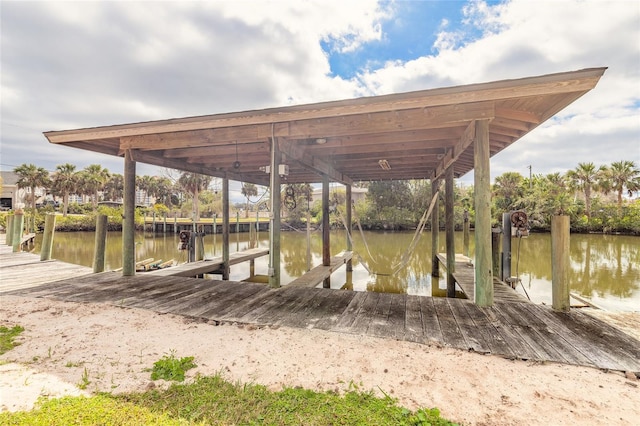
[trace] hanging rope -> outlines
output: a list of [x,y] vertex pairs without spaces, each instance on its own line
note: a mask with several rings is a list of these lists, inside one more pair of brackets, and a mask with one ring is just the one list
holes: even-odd
[[[411,242],[400,258],[401,260],[395,265],[391,267],[392,273],[384,273],[372,272],[360,255],[355,251],[359,261],[370,274],[379,275],[394,275],[406,266],[410,260],[428,220],[431,215],[438,196],[438,192],[436,192],[433,197],[429,206],[425,211],[421,218],[414,234]],[[356,222],[360,232],[364,245],[371,260],[375,260],[370,251],[359,220],[356,214]],[[336,209],[347,231],[347,235],[351,243],[352,247],[355,246],[348,226],[345,219],[339,209]]]

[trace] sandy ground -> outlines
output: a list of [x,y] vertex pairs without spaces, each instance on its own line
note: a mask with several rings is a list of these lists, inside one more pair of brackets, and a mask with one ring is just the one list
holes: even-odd
[[[148,370],[163,355],[174,352],[177,357],[194,356],[198,367],[189,371],[189,378],[197,373],[208,375],[221,371],[228,380],[258,383],[277,389],[287,386],[301,386],[312,389],[344,391],[353,383],[366,390],[383,391],[399,400],[400,404],[409,408],[438,407],[446,418],[470,425],[543,425],[604,424],[637,425],[640,418],[640,383],[634,376],[582,367],[517,361],[445,348],[322,331],[285,328],[263,328],[233,324],[218,325],[191,321],[182,317],[99,304],[79,304],[8,296],[0,299],[0,325],[20,324],[26,329],[20,338],[21,345],[0,357],[0,410],[29,410],[38,397],[101,391],[117,392],[140,391],[152,386],[167,386],[163,381],[151,382]],[[88,381],[86,391],[79,390],[77,385]]]

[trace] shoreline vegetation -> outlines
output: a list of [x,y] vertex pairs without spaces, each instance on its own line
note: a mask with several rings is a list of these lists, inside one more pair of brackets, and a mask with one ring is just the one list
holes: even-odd
[[[56,213],[56,219],[55,232],[94,232],[96,228],[96,219],[99,213],[108,216],[107,225],[107,231],[122,231],[122,224],[123,208],[104,207],[100,206],[95,212],[72,214],[65,216],[51,208],[37,209],[34,222],[30,208],[24,209],[25,223],[30,224],[35,223],[35,233],[44,231],[45,218],[47,214]],[[640,201],[635,201],[625,208],[627,226],[616,226],[610,216],[608,221],[612,226],[584,226],[584,224],[571,222],[570,233],[588,234],[640,236]],[[361,222],[362,230],[373,231],[415,231],[415,224],[397,222],[378,219],[372,222]],[[144,230],[146,218],[148,227],[148,221],[154,214],[153,208],[136,210],[136,230],[140,231]],[[286,217],[282,219],[283,225],[281,231],[285,232],[294,229],[303,229],[307,226],[305,218],[288,221]],[[535,233],[550,233],[550,224],[544,225],[534,225],[529,231]],[[167,216],[167,221],[173,223],[174,220],[183,225],[192,223],[191,218]],[[0,212],[0,229],[5,230],[8,216],[12,211]],[[331,223],[331,229],[344,229],[344,224],[332,214]],[[319,221],[312,217],[311,224],[312,229],[317,229]],[[463,224],[456,222],[455,231],[463,231]],[[156,219],[160,224],[164,219],[164,215],[157,215]],[[630,216],[637,217],[637,221],[633,224]],[[430,224],[428,223],[424,230],[431,231]],[[473,222],[470,229],[474,230]],[[445,230],[442,225],[440,231]],[[445,221],[441,220],[441,224]]]
[[[553,215],[561,214],[570,216],[571,232],[631,235],[640,235],[640,168],[633,161],[624,160],[597,167],[594,163],[579,163],[577,167],[564,173],[524,176],[516,172],[507,172],[495,178],[492,188],[492,221],[494,226],[501,226],[503,213],[519,210],[527,213],[531,232],[549,232]],[[108,230],[120,230],[122,225],[122,207],[113,207],[121,203],[124,191],[124,178],[95,164],[78,171],[73,164],[58,165],[54,174],[32,164],[24,164],[14,169],[18,188],[26,189],[24,213],[30,216],[26,222],[32,230],[42,229],[45,214],[57,211],[63,214],[57,220],[56,231],[90,231],[95,229],[95,218],[98,213],[109,216]],[[222,217],[222,196],[219,178],[167,169],[162,176],[136,176],[137,198],[144,201],[145,206],[136,208],[136,224],[141,230],[144,215],[160,218],[203,218]],[[368,230],[414,230],[432,198],[431,182],[427,180],[388,181],[358,182],[353,188],[360,188],[360,195],[353,203],[353,222]],[[284,204],[282,222],[294,228],[304,227],[309,216],[312,224],[321,224],[322,208],[320,200],[314,200],[314,188],[308,184],[286,184],[282,186]],[[245,201],[232,204],[230,214],[239,214],[246,218],[268,211],[269,199],[268,188],[241,182],[241,193]],[[474,186],[454,185],[454,221],[456,230],[461,230],[467,216],[472,229],[475,221]],[[330,186],[331,228],[343,228],[346,194],[344,186]],[[440,190],[439,216],[444,224],[444,193]],[[82,197],[84,204],[69,203],[71,193]],[[0,226],[6,226],[6,211],[0,214]],[[44,195],[35,198],[36,188],[42,189]]]

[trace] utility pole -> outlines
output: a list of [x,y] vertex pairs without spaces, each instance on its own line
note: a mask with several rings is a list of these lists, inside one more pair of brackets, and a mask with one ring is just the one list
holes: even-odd
[[531,190],[532,186],[532,165],[530,165],[528,166],[529,172],[529,187]]

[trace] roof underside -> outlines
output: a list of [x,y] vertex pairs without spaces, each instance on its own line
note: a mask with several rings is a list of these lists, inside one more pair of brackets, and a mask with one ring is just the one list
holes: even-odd
[[334,181],[345,183],[376,180],[436,178],[452,163],[455,176],[461,176],[473,169],[474,121],[489,120],[490,154],[495,155],[595,87],[606,68],[595,68],[577,71],[511,80],[288,107],[63,131],[45,132],[49,142],[119,156],[130,150],[133,159],[139,162],[264,185],[268,185],[268,175],[260,168],[270,164],[271,140],[276,139],[282,156],[282,162],[290,166],[286,181],[290,183],[309,183],[320,182],[324,173]]

